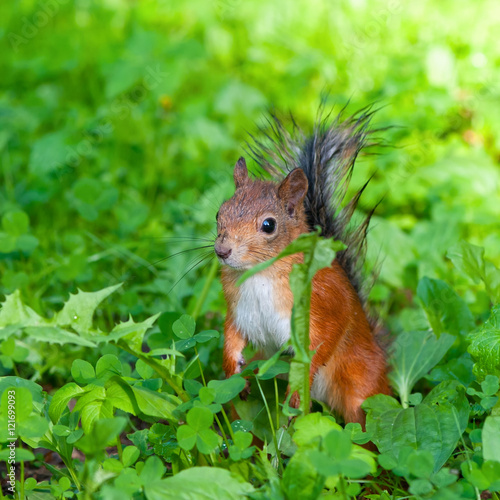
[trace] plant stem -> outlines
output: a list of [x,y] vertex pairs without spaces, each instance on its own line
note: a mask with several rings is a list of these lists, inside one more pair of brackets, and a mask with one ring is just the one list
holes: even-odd
[[21,468],[20,487],[20,498],[21,500],[25,500],[24,489],[24,478],[25,474],[24,461],[22,461],[20,462]]
[[256,381],[260,392],[267,412],[273,438],[273,442],[275,447],[275,450],[281,474],[283,474],[283,465],[281,459],[275,430],[274,428],[272,416],[268,405],[267,400],[261,386],[258,378],[256,376]]
[[234,434],[230,423],[227,415],[223,407],[222,408],[221,412],[223,416],[223,417],[228,428],[229,433],[234,443]]
[[279,397],[278,386],[276,376],[274,379],[275,396],[276,402],[276,429],[277,431],[280,427],[279,416],[280,415],[279,408]]
[[218,268],[218,263],[217,259],[213,259],[212,263],[209,270],[208,274],[201,292],[190,315],[195,319],[199,316],[201,310],[210,290],[210,288],[216,276]]
[[204,376],[203,369],[200,358],[199,359],[199,354],[196,346],[194,347],[195,355],[196,355],[199,368],[203,384],[206,388],[206,381]]
[[130,348],[126,342],[120,339],[116,344],[118,347],[140,359],[156,371],[160,376],[177,394],[180,399],[184,402],[188,401],[190,399],[188,395],[181,386],[177,383],[168,370],[164,367],[156,360],[148,356],[143,353],[136,352],[134,349]]
[[117,450],[119,459],[123,464],[123,450],[122,445],[120,439],[120,435],[118,435],[117,440]]

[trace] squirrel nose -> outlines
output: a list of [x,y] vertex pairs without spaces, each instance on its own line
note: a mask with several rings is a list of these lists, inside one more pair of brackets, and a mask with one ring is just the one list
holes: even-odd
[[214,248],[215,252],[217,256],[224,260],[228,258],[231,254],[232,253],[232,249],[218,244],[216,244]]

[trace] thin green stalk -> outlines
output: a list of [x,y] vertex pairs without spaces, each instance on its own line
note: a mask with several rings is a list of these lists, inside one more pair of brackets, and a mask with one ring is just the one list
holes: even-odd
[[280,415],[279,408],[279,397],[278,386],[276,376],[274,379],[275,396],[276,402],[276,429],[277,431],[280,427],[279,416]]
[[118,456],[120,461],[123,462],[123,450],[122,445],[120,439],[120,434],[117,438],[117,448]]
[[203,369],[200,358],[199,359],[199,354],[196,346],[195,345],[194,349],[200,371],[201,376],[203,384],[206,388],[206,381],[204,375]]
[[229,448],[229,442],[228,442],[226,434],[224,430],[221,422],[217,415],[218,414],[214,414],[215,419],[219,428],[222,433],[222,436],[227,448],[228,450]]
[[21,466],[20,483],[20,498],[21,500],[25,500],[24,487],[25,477],[25,472],[24,461],[22,461],[20,462]]
[[283,466],[279,452],[277,440],[276,433],[274,428],[272,416],[265,396],[261,386],[258,378],[256,376],[256,381],[260,392],[267,412],[273,438],[273,442],[275,447],[276,455],[278,459],[278,462],[281,474],[283,474]]
[[224,419],[229,431],[230,436],[234,443],[234,434],[230,423],[227,415],[223,407],[221,411]]
[[339,482],[340,486],[340,490],[344,499],[347,500],[348,500],[348,496],[345,490],[344,478],[341,476],[340,475]]
[[184,402],[188,401],[190,399],[188,395],[184,390],[175,380],[171,375],[169,371],[164,367],[155,359],[138,352],[130,348],[123,340],[119,340],[116,345],[127,352],[135,356],[143,361],[157,372],[160,376],[167,384],[171,386],[173,390],[177,393],[178,397]]
[[214,258],[210,267],[207,277],[205,281],[204,286],[192,311],[190,315],[195,319],[199,316],[204,303],[208,295],[211,285],[215,278],[217,273],[218,267],[218,261]]

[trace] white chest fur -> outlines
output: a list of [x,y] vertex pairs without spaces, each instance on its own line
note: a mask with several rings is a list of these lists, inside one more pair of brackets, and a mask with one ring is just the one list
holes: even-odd
[[272,280],[266,276],[256,275],[246,280],[240,287],[239,298],[235,313],[235,322],[238,329],[247,340],[256,347],[262,347],[267,354],[277,351],[290,337],[290,316],[276,311],[275,291]]

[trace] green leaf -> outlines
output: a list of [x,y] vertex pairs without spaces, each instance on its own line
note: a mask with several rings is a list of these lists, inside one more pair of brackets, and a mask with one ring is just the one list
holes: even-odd
[[139,375],[142,379],[146,380],[150,378],[154,375],[155,372],[153,368],[140,359],[138,359],[135,365],[135,367]]
[[94,423],[100,419],[112,419],[113,415],[113,405],[107,400],[101,400],[97,399],[89,402],[80,409],[82,428],[85,434],[89,435],[93,429]]
[[222,380],[212,380],[208,382],[208,387],[215,390],[215,403],[223,404],[230,401],[240,393],[244,388],[246,384],[246,380],[237,373],[228,379]]
[[177,433],[177,439],[179,446],[183,449],[187,451],[191,450],[196,444],[197,433],[195,429],[188,425],[183,425],[178,428]]
[[320,475],[317,469],[303,453],[298,452],[292,457],[285,470],[282,481],[282,486],[287,498],[292,499],[311,500],[315,500],[319,497],[325,482],[325,476]]
[[248,483],[242,481],[240,477],[233,474],[227,470],[221,468],[209,467],[193,467],[182,471],[172,477],[145,486],[145,493],[148,500],[191,500],[197,498],[207,498],[221,500],[234,500],[246,497],[255,491],[253,486]]
[[212,412],[206,408],[202,407],[195,407],[188,411],[187,418],[187,423],[197,432],[201,430],[210,428],[214,420],[214,416]]
[[123,449],[123,453],[122,458],[124,468],[125,467],[129,467],[137,462],[141,453],[137,447],[138,446],[127,446],[127,447]]
[[133,350],[138,353],[142,352],[142,344],[144,335],[153,325],[159,315],[155,313],[155,315],[139,323],[135,323],[131,316],[127,321],[115,326],[109,335],[95,338],[96,342],[103,342],[107,343],[112,341],[116,341],[123,338],[123,339],[128,345]]
[[202,429],[197,432],[197,436],[196,445],[199,451],[204,454],[209,454],[213,452],[217,447],[219,442],[219,438],[217,434],[213,431],[209,429]]
[[120,377],[113,378],[113,383],[108,386],[106,390],[106,397],[113,406],[121,410],[136,416],[140,411],[134,394],[131,386]]
[[238,431],[234,434],[234,445],[241,449],[242,450],[250,446],[252,442],[253,438],[252,434],[248,432]]
[[123,417],[114,417],[112,418],[106,418],[95,421],[91,431],[79,440],[76,444],[78,448],[88,455],[92,456],[103,450],[107,447],[114,444],[116,439],[124,429],[127,424],[127,419]]
[[456,339],[451,335],[444,333],[438,338],[431,332],[417,331],[419,332],[404,332],[398,336],[393,345],[393,351],[391,361],[393,369],[389,374],[389,378],[395,386],[399,394],[404,407],[408,405],[410,393],[415,383],[434,367],[443,357]]
[[10,211],[5,214],[2,218],[2,225],[5,232],[10,235],[16,237],[22,235],[28,231],[29,227],[29,217],[25,212],[21,211]]
[[174,396],[163,393],[155,392],[140,386],[133,386],[132,389],[137,401],[137,405],[144,414],[154,417],[171,420],[175,423],[178,419],[174,417],[173,412],[178,405],[182,402]]
[[498,303],[500,300],[500,270],[495,267],[492,263],[484,259],[484,248],[462,241],[451,248],[448,252],[447,257],[450,258],[459,271],[473,279],[477,283],[481,280],[484,282],[487,292],[493,300]]
[[437,337],[446,332],[456,336],[468,334],[475,326],[473,317],[465,301],[448,285],[444,281],[432,279],[425,277],[420,280],[417,289],[417,293],[426,313],[429,323]]
[[196,323],[194,319],[190,316],[186,314],[173,323],[172,328],[173,331],[178,338],[184,339],[188,339],[193,337],[196,327]]
[[434,471],[438,471],[450,456],[467,425],[469,413],[469,404],[465,395],[465,388],[456,381],[446,381],[435,387],[426,397],[421,404],[410,408],[402,408],[394,398],[384,395],[378,395],[368,398],[361,406],[368,411],[366,428],[381,453],[389,455],[400,461],[400,455],[406,447],[430,452],[434,460]]
[[408,457],[407,466],[410,473],[414,476],[418,478],[428,478],[432,475],[434,467],[434,459],[432,455],[429,451],[423,450],[416,450]]
[[220,336],[219,332],[215,330],[208,330],[200,332],[193,337],[196,341],[196,343],[204,343],[209,341],[215,338],[219,338]]
[[25,328],[25,332],[31,339],[50,343],[69,344],[91,347],[96,347],[95,343],[68,331],[52,326],[32,326]]
[[140,478],[143,485],[147,485],[161,479],[165,473],[165,467],[162,462],[157,456],[152,456],[148,457],[142,470],[140,474]]
[[109,335],[104,336],[94,337],[93,340],[98,343],[104,343],[115,342],[123,338],[124,338],[128,345],[137,352],[141,352],[142,348],[143,338],[146,331],[152,327],[159,315],[157,314],[148,318],[142,322],[135,323],[131,317],[126,322],[122,322],[115,326]]
[[62,310],[54,316],[53,322],[57,326],[65,327],[69,326],[80,334],[89,335],[96,335],[92,331],[92,319],[96,309],[102,301],[123,285],[122,284],[111,286],[96,292],[84,292],[79,289],[77,294],[70,294],[70,297],[64,305]]
[[338,460],[342,460],[348,458],[351,452],[352,446],[351,440],[347,434],[341,431],[337,430],[333,430],[328,433],[324,439],[324,447],[330,456]]
[[71,374],[74,380],[79,383],[85,384],[91,382],[95,377],[95,371],[92,365],[86,361],[79,359],[73,361],[71,369]]
[[215,396],[216,398],[216,393],[215,389],[208,387],[201,387],[199,391],[199,394],[200,400],[204,405],[208,405],[214,402]]
[[99,379],[107,380],[113,376],[117,375],[121,375],[122,371],[122,364],[120,360],[114,355],[110,354],[106,354],[97,361],[96,366],[96,377]]
[[496,416],[490,415],[485,420],[482,432],[483,456],[485,460],[494,460],[500,463],[500,415]]
[[484,378],[487,374],[500,375],[500,305],[495,305],[492,309],[489,319],[480,327],[476,331],[469,334],[468,339],[470,343],[467,351],[475,358],[476,362],[474,367],[474,371],[480,378]]
[[29,163],[30,172],[37,176],[41,177],[59,169],[65,165],[67,156],[66,135],[66,131],[57,131],[45,135],[33,142]]
[[12,325],[18,325],[23,327],[28,326],[35,326],[46,323],[44,319],[40,317],[37,313],[27,306],[25,306],[22,302],[19,290],[10,295],[7,295],[0,311],[0,327],[4,327]]
[[56,424],[59,420],[61,415],[71,399],[78,395],[80,395],[85,392],[83,388],[72,382],[67,384],[62,387],[56,392],[52,398],[49,408],[49,415],[53,423]]
[[295,432],[292,439],[301,447],[316,448],[319,443],[333,430],[342,430],[341,426],[335,422],[335,421],[332,417],[324,416],[319,413],[312,413],[307,415],[298,417],[295,423]]

